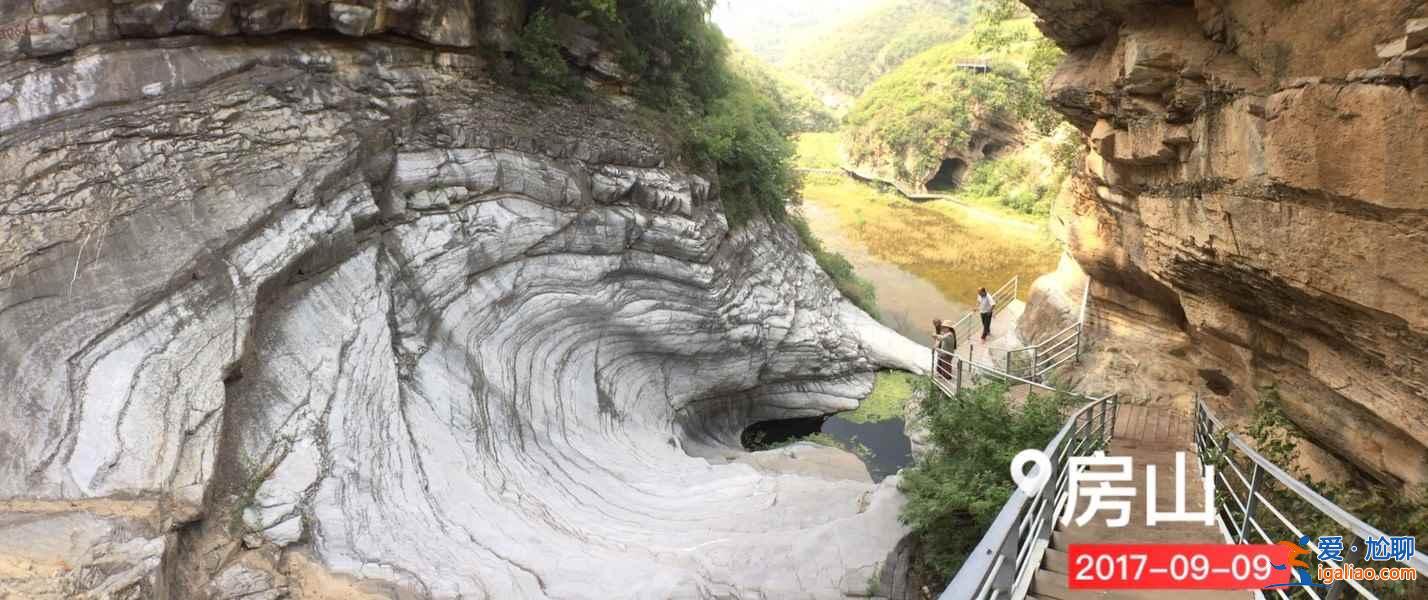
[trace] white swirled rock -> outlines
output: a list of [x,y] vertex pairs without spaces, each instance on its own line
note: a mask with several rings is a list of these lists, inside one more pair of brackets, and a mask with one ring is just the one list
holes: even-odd
[[671,142],[612,106],[524,98],[484,80],[475,59],[408,46],[295,41],[233,45],[183,38],[154,42],[115,42],[44,62],[22,61],[2,67],[6,98],[0,105],[0,394],[0,531],[28,533],[0,544],[0,589],[38,597],[243,597],[624,598],[714,597],[823,598],[862,595],[904,530],[895,476],[879,484],[729,462],[743,427],[756,420],[822,414],[855,407],[881,366],[921,371],[927,350],[887,330],[843,299],[786,227],[758,221],[729,232],[715,186],[676,161]]

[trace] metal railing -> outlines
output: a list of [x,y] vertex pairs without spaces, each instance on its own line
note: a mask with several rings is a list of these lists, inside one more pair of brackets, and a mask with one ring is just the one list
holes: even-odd
[[931,372],[932,381],[941,391],[949,396],[954,396],[964,388],[977,386],[990,382],[1005,383],[1013,392],[1020,386],[1026,386],[1028,392],[1038,390],[1056,392],[1056,388],[996,368],[992,366],[979,363],[972,359],[974,349],[972,344],[967,344],[965,358],[939,348],[933,348],[933,368]]
[[[1215,465],[1215,484],[1217,508],[1230,541],[1236,543],[1276,543],[1282,541],[1298,541],[1306,535],[1343,535],[1343,561],[1317,561],[1329,567],[1341,567],[1363,557],[1367,539],[1381,539],[1386,535],[1322,496],[1260,454],[1224,425],[1197,395],[1194,428],[1195,446],[1201,465]],[[1339,580],[1325,590],[1298,587],[1299,596],[1322,600],[1337,600],[1351,589],[1364,598],[1379,598],[1368,586],[1377,586],[1382,593],[1388,582]],[[1420,579],[1428,578],[1428,555],[1416,551],[1411,558],[1400,562],[1418,572]],[[1285,600],[1292,597],[1282,589],[1264,595]],[[1307,547],[1319,555],[1318,537],[1312,537]],[[1332,527],[1334,531],[1305,531],[1313,526]],[[1419,580],[1420,587],[1428,582]]]
[[[1019,281],[1019,275],[1014,275],[1008,281],[991,293],[994,302],[993,311],[994,316],[1002,311],[1014,301],[1019,299],[1020,286]],[[975,308],[968,312],[952,325],[959,341],[969,342],[980,325],[979,311]]]
[[1088,280],[1083,292],[1083,296],[1076,322],[1036,344],[1014,349],[1008,351],[1005,358],[1005,371],[1024,378],[1040,382],[1057,369],[1071,361],[1078,360],[1083,349],[1083,336],[1085,327],[1090,285]]
[[[1097,399],[1085,397],[1088,401],[1068,417],[1062,427],[1043,451],[1051,459],[1052,474],[1033,495],[1016,489],[940,597],[941,600],[994,600],[1024,597],[1049,545],[1056,515],[1067,499],[1069,482],[1069,459],[1074,456],[1085,456],[1107,445],[1115,429],[1118,402],[1116,394]],[[1053,388],[1032,382],[1024,383],[1055,392]]]
[[978,73],[985,73],[991,71],[991,66],[987,59],[983,58],[959,58],[954,59],[954,66],[965,69],[972,70]]

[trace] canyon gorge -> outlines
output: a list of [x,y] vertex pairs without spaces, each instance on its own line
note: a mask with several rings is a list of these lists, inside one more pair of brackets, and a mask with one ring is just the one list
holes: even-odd
[[[549,22],[577,92],[533,94],[515,62],[537,3],[511,0],[30,0],[0,3],[0,546],[0,598],[234,599],[419,598],[875,598],[903,585],[908,536],[896,474],[875,483],[847,452],[806,444],[750,453],[739,438],[751,423],[848,411],[869,395],[879,369],[926,373],[930,351],[853,306],[784,219],[734,216],[730,175],[688,155],[673,104],[638,99],[639,69],[687,69],[660,51],[633,65],[607,34],[563,12]],[[1418,498],[1428,485],[1428,5],[1420,0],[1025,0],[1040,30],[1066,53],[1043,91],[1081,136],[1076,167],[1051,206],[1051,230],[1067,253],[1029,296],[1020,338],[1034,341],[1072,321],[1090,281],[1089,353],[1070,384],[1189,412],[1195,395],[1242,424],[1271,390],[1305,445],[1294,466],[1320,480],[1369,482]],[[954,147],[926,157],[888,146],[850,167],[918,194],[958,182],[968,168],[1023,145],[1017,119],[969,107]]]

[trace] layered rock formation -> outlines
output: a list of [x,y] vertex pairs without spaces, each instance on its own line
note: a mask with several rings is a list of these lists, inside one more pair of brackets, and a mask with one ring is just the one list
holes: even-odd
[[1087,135],[1086,170],[1058,201],[1055,219],[1075,258],[1093,280],[1094,304],[1108,331],[1157,338],[1174,363],[1203,375],[1205,392],[1222,412],[1242,411],[1257,400],[1259,386],[1276,385],[1288,417],[1318,445],[1379,481],[1415,491],[1428,483],[1428,268],[1428,97],[1428,10],[1422,2],[1265,3],[1257,0],[1135,1],[1024,0],[1040,18],[1040,27],[1068,52],[1048,89],[1055,106]]
[[[504,3],[104,2],[38,2],[6,13],[29,24],[0,70],[0,360],[0,591],[28,597],[202,598],[451,597],[501,598],[832,597],[863,593],[898,538],[896,478],[871,483],[724,462],[752,420],[816,414],[855,407],[879,365],[919,370],[926,351],[882,327],[845,301],[785,227],[757,222],[730,233],[712,180],[679,163],[671,142],[603,99],[585,103],[524,97],[490,82],[482,55],[444,46],[500,46],[511,33],[498,17],[481,18]],[[316,32],[260,37],[226,35],[327,29],[353,35],[387,31],[408,37],[353,40]]]

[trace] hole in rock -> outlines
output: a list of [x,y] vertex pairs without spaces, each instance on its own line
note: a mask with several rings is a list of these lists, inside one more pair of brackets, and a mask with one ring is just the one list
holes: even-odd
[[988,159],[993,159],[1000,155],[1006,147],[1002,144],[993,143],[989,143],[983,147],[982,152],[983,156]]
[[756,422],[745,428],[741,435],[741,442],[745,449],[752,451],[775,449],[801,441],[810,441],[835,446],[853,453],[866,465],[874,481],[879,481],[903,468],[912,464],[911,443],[905,432],[903,419],[896,418],[879,421],[855,422],[836,415],[825,417],[808,417]]
[[967,169],[967,165],[963,160],[955,158],[943,159],[937,173],[926,184],[927,189],[934,191],[951,191],[959,187],[961,179]]
[[1201,369],[1197,372],[1205,382],[1208,389],[1217,395],[1222,396],[1227,396],[1233,391],[1235,387],[1233,382],[1220,371],[1216,369]]
[[240,381],[243,379],[243,374],[241,368],[233,367],[228,373],[224,374],[222,381],[223,385],[231,385]]

